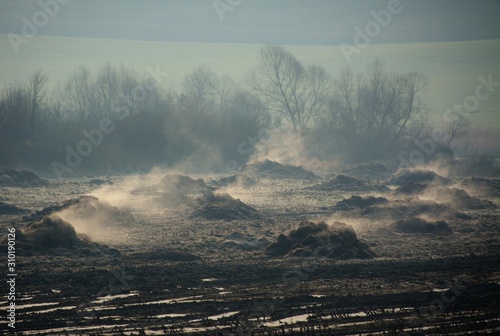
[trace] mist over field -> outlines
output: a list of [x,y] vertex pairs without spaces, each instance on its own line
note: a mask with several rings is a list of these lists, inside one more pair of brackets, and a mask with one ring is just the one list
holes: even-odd
[[35,335],[443,335],[496,334],[500,331],[498,311],[500,244],[500,2],[484,0],[375,0],[371,1],[235,0],[30,0],[0,2],[0,228],[0,250],[7,254],[8,277],[1,289],[6,330]]

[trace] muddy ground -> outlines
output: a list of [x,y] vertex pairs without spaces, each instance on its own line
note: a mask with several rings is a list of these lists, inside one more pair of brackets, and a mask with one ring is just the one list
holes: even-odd
[[[253,216],[197,216],[202,200],[210,200],[212,193],[176,204],[162,205],[158,189],[148,195],[148,185],[158,186],[165,174],[152,181],[135,177],[133,186],[123,177],[101,177],[105,184],[93,183],[86,179],[58,181],[50,179],[48,184],[31,186],[12,184],[0,187],[1,201],[24,211],[0,215],[4,239],[9,227],[28,231],[30,214],[84,195],[96,196],[100,203],[94,209],[119,209],[135,219],[122,227],[118,221],[102,219],[102,226],[87,227],[84,240],[120,253],[72,254],[64,249],[26,253],[21,249],[16,256],[16,332],[20,335],[360,335],[484,335],[500,334],[500,211],[493,207],[467,207],[450,203],[454,197],[442,201],[444,190],[463,189],[473,199],[487,200],[497,208],[500,204],[494,186],[499,184],[481,180],[481,188],[476,188],[472,180],[452,179],[451,185],[427,186],[409,195],[395,191],[398,187],[382,181],[362,181],[366,187],[350,179],[346,188],[333,188],[345,178],[305,179],[263,178],[250,185],[223,186],[219,195],[231,194],[230,206],[246,205]],[[315,222],[344,223],[355,230],[348,238],[370,251],[370,258],[340,259],[317,253],[307,244],[309,254],[289,253],[277,256],[265,252],[279,237],[294,234],[303,221]],[[415,215],[428,222],[445,221],[451,231],[423,233],[397,230],[397,216]],[[293,252],[304,248],[306,237],[290,248]],[[222,176],[203,176],[206,182],[219,180]],[[385,201],[371,202],[369,196],[384,197]],[[3,323],[1,335],[12,332]],[[438,193],[435,198],[427,191],[435,187]],[[418,204],[421,212],[415,213],[412,204]],[[1,306],[4,312],[8,303],[4,297]],[[329,248],[332,241],[318,239]],[[216,202],[218,215],[225,211]],[[433,204],[422,210],[419,204]],[[169,200],[176,194],[169,191]]]

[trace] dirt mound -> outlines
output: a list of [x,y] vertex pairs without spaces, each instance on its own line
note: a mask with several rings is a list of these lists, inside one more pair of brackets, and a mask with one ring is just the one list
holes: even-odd
[[211,190],[211,188],[205,184],[204,180],[200,178],[196,180],[188,176],[177,174],[169,174],[162,179],[157,186],[158,191],[174,194],[188,195],[197,194],[201,194]]
[[335,205],[333,209],[337,211],[347,211],[359,209],[364,209],[371,206],[378,204],[385,204],[389,201],[384,197],[378,197],[370,196],[366,197],[356,196],[352,196],[351,198],[342,200]]
[[112,185],[113,183],[113,182],[109,180],[97,179],[92,179],[87,182],[87,183],[94,186]]
[[18,170],[7,168],[0,168],[0,186],[11,187],[27,187],[46,186],[50,184],[48,180],[41,178],[34,173],[28,170]]
[[385,167],[382,163],[375,163],[373,164],[367,164],[359,165],[353,168],[343,170],[342,173],[346,175],[360,179],[373,180],[386,180],[390,178],[393,174],[393,172]]
[[24,209],[18,208],[17,206],[13,205],[3,202],[0,201],[0,215],[18,215],[27,213],[28,211]]
[[106,255],[119,256],[120,252],[115,249],[111,249],[104,245],[98,244],[81,235],[77,234],[73,226],[55,215],[49,215],[31,223],[23,229],[16,232],[16,249],[22,255],[35,255],[39,254],[62,255],[91,256]]
[[35,221],[47,216],[58,213],[60,213],[63,218],[72,222],[72,220],[89,222],[98,225],[103,224],[108,227],[111,226],[130,226],[137,225],[137,223],[132,215],[117,208],[93,196],[81,196],[77,198],[68,200],[58,204],[50,206],[27,217],[22,218],[25,221]]
[[383,192],[388,190],[386,186],[373,185],[365,182],[356,178],[341,174],[332,179],[329,180],[312,187],[312,189],[316,190],[325,191],[334,191],[357,192],[363,192],[378,191]]
[[393,225],[394,229],[401,232],[408,233],[427,233],[443,235],[447,235],[452,233],[452,231],[445,221],[429,222],[423,219],[416,217],[410,217],[412,218],[397,220]]
[[385,219],[391,219],[398,220],[404,218],[412,217],[422,215],[426,215],[435,218],[447,218],[455,216],[456,214],[449,206],[437,203],[433,201],[423,200],[416,198],[408,198],[410,199],[393,201],[388,203],[370,206],[365,209],[361,212],[362,216],[378,220]]
[[224,237],[224,241],[222,242],[221,247],[226,248],[235,248],[235,249],[248,251],[253,250],[258,250],[263,248],[269,245],[269,241],[264,238],[258,238],[254,236],[249,234],[245,234],[238,232],[232,232],[232,233]]
[[310,180],[318,178],[315,174],[299,166],[285,165],[274,161],[266,160],[246,165],[242,167],[242,172],[250,176],[270,178],[297,179],[301,179]]
[[411,182],[427,184],[434,183],[445,185],[451,184],[451,180],[450,180],[439,175],[432,171],[420,170],[404,170],[392,176],[392,178],[387,183],[391,185],[403,186],[406,184]]
[[474,191],[482,195],[489,197],[493,197],[500,198],[500,179],[493,179],[473,177],[472,178],[468,178],[463,181],[462,185],[467,188],[474,189]]
[[435,191],[436,195],[439,199],[450,203],[454,207],[458,209],[469,209],[474,210],[491,209],[495,209],[498,207],[489,200],[483,200],[478,198],[474,196],[470,196],[465,190],[457,188],[436,188]]
[[231,185],[235,185],[243,187],[248,187],[253,185],[257,182],[255,180],[245,174],[237,174],[230,176],[221,178],[217,180],[212,182],[213,185],[217,187],[226,187]]
[[225,220],[229,221],[239,219],[256,219],[261,217],[253,207],[247,205],[239,200],[234,198],[228,194],[216,194],[209,192],[194,200],[192,216],[195,217],[200,217],[211,220]]
[[415,195],[420,194],[426,190],[428,186],[427,184],[414,182],[413,181],[411,182],[406,183],[403,185],[398,187],[395,192],[398,194],[413,195]]
[[368,246],[357,239],[356,235],[352,227],[345,224],[336,222],[329,226],[326,222],[313,223],[315,222],[302,221],[298,229],[290,231],[286,236],[282,234],[278,237],[276,242],[266,247],[265,254],[272,256],[322,256],[335,259],[351,259],[355,258],[362,259],[369,259],[375,256],[374,252],[370,250]]

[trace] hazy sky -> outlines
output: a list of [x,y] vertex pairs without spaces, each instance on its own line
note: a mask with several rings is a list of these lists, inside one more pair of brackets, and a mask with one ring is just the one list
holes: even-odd
[[[352,44],[355,26],[364,29],[366,24],[374,20],[369,11],[378,12],[388,8],[389,2],[398,0],[342,1],[312,0],[215,0],[220,4],[237,4],[224,13],[222,22],[211,0],[145,0],[141,1],[123,0],[59,0],[68,4],[60,5],[58,13],[49,19],[48,23],[39,29],[38,35],[68,36],[127,39],[194,42],[220,42],[294,44],[338,44],[342,42]],[[432,41],[453,41],[500,38],[500,1],[490,0],[401,0],[401,12],[392,16],[390,24],[372,39],[371,43],[415,42]],[[21,34],[24,17],[33,23],[33,17],[41,8],[39,2],[48,3],[56,0],[30,0],[24,1],[0,0],[0,33],[6,34],[11,33]]]

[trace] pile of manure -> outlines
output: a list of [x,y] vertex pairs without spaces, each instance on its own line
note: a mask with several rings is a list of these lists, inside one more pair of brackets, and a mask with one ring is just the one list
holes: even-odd
[[46,186],[50,184],[48,180],[41,178],[31,171],[27,170],[17,170],[9,168],[0,168],[0,186],[5,187],[29,187]]
[[418,217],[411,217],[407,219],[401,219],[397,221],[393,224],[394,229],[401,232],[408,233],[423,233],[441,235],[448,235],[452,233],[451,229],[445,221],[430,222]]
[[0,201],[0,215],[18,215],[27,213],[28,211],[24,209],[22,209],[14,205]]
[[241,168],[242,172],[252,177],[276,178],[289,179],[293,179],[312,180],[318,178],[315,174],[299,166],[295,166],[282,164],[277,162],[266,159],[262,161],[252,163],[246,165]]
[[230,221],[240,219],[258,219],[260,216],[256,209],[242,202],[238,199],[234,199],[230,194],[216,194],[209,192],[195,199],[192,205],[193,209],[192,213],[192,217],[200,217],[211,220],[223,220]]
[[[16,231],[16,251],[25,256],[40,255],[90,256],[99,256],[104,255],[117,256],[121,255],[119,251],[91,241],[83,235],[77,234],[73,226],[69,223],[64,221],[59,217],[55,215],[49,215],[41,218],[31,223],[22,229]],[[0,245],[6,245],[4,240]]]
[[329,258],[342,260],[349,259],[369,259],[375,257],[375,253],[364,243],[358,240],[356,235],[352,227],[343,223],[336,222],[330,225],[322,221],[318,223],[302,221],[298,229],[290,231],[287,235],[280,234],[275,243],[270,244],[265,250],[265,254],[273,257],[284,256],[296,256],[304,257],[313,256],[315,257],[320,256]]
[[333,208],[333,210],[338,211],[348,211],[360,209],[364,209],[374,205],[381,204],[386,204],[389,202],[387,198],[383,197],[378,197],[372,196],[362,197],[356,195],[338,202]]

